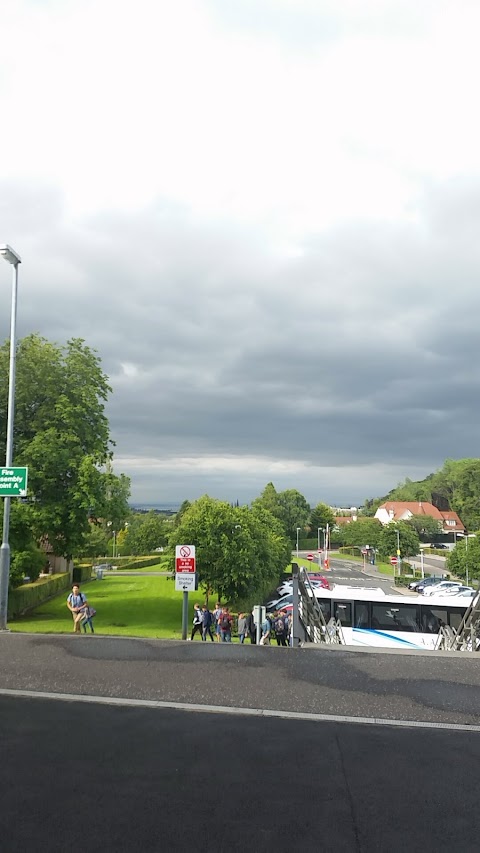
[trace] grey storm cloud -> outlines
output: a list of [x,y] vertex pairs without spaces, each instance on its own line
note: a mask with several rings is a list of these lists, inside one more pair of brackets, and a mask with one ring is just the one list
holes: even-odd
[[[52,214],[39,239],[34,210],[18,238],[28,247],[21,271],[20,333],[36,330],[55,341],[79,335],[97,349],[114,388],[108,409],[119,457],[230,455],[302,460],[306,465],[328,468],[381,464],[434,469],[447,457],[478,454],[478,375],[474,364],[477,348],[476,320],[480,298],[474,285],[477,249],[458,260],[455,228],[451,248],[444,218],[452,199],[452,187],[438,188],[425,203],[422,240],[415,229],[375,223],[341,228],[306,242],[299,257],[277,260],[246,229],[223,228],[221,222],[199,223],[177,209],[172,217],[164,202],[137,216],[111,216],[84,222],[72,229],[61,223],[61,204],[47,195],[41,206]],[[480,188],[475,200],[470,186],[454,196],[457,221],[463,215],[462,197],[469,212],[480,207]],[[3,332],[7,336],[8,298],[3,290]],[[5,208],[0,226],[6,232]],[[15,208],[15,193],[6,208]],[[437,263],[435,246],[442,247]],[[54,302],[44,296],[55,292]]]

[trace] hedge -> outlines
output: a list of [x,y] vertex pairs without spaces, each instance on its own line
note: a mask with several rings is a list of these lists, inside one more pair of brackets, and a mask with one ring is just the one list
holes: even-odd
[[131,569],[135,569],[146,568],[154,565],[158,565],[162,558],[164,554],[159,554],[155,557],[146,557],[130,558],[130,562],[125,562],[121,564],[117,563],[116,564],[119,571],[124,570]]
[[92,567],[89,565],[78,565],[73,568],[72,579],[72,583],[83,583],[91,579],[92,575]]
[[12,619],[36,607],[51,598],[55,596],[63,590],[70,587],[70,574],[67,572],[51,576],[47,579],[42,579],[30,584],[26,584],[13,590],[9,593],[8,606],[8,618]]

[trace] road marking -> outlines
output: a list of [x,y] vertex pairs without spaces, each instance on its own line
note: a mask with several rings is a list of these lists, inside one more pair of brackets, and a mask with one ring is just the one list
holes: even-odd
[[480,732],[480,725],[476,725],[392,719],[309,713],[305,712],[293,712],[284,710],[262,709],[206,705],[201,704],[102,696],[77,694],[67,694],[50,692],[10,689],[0,689],[0,696],[21,698],[40,699],[124,707],[132,707],[165,710],[174,710],[209,713],[227,714],[241,716],[282,718],[300,721],[327,722],[388,726],[403,728],[420,728],[472,732]]

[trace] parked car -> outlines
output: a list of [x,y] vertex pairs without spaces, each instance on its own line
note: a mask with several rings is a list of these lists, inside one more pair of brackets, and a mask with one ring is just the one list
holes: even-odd
[[430,577],[422,579],[419,581],[411,582],[417,585],[413,587],[409,583],[409,588],[415,588],[415,591],[421,594],[423,593],[425,588],[427,588],[432,585],[438,584],[440,582],[444,580],[444,576],[430,576]]
[[436,593],[437,594],[453,597],[457,596],[461,594],[467,594],[472,595],[476,592],[472,587],[461,585],[457,587],[452,587]]
[[440,583],[431,585],[425,588],[423,592],[423,596],[430,596],[440,594],[444,594],[446,590],[454,588],[455,589],[463,585],[459,582],[447,581],[441,581]]
[[430,547],[433,549],[440,550],[448,550],[448,545],[447,545],[443,543],[432,543]]
[[265,605],[267,612],[273,612],[271,611],[282,609],[282,606],[292,604],[293,600],[293,596],[291,593],[269,601]]
[[476,595],[477,590],[471,590],[473,591],[468,590],[470,591],[462,591],[454,594],[454,597],[464,597],[469,598],[467,597],[473,598],[474,595]]

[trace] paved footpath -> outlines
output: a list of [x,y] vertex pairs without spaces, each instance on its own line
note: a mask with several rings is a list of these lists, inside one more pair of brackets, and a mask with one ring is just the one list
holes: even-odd
[[478,656],[417,653],[406,654],[323,649],[306,650],[90,637],[0,634],[0,784],[2,792],[0,843],[1,853],[58,853],[82,851],[216,851],[223,853],[252,850],[384,853],[457,850],[468,853],[479,850],[480,818],[477,803],[480,780],[480,680]]

